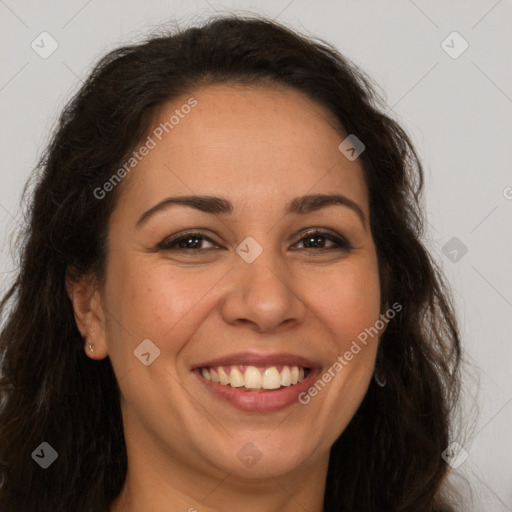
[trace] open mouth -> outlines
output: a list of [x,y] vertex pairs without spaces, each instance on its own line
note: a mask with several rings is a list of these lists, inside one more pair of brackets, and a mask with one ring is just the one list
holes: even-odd
[[197,369],[204,379],[226,386],[233,388],[237,388],[241,391],[264,392],[273,391],[288,387],[293,386],[303,381],[310,374],[310,368],[299,366],[282,365],[264,366],[227,365],[225,366],[219,366],[201,367]]

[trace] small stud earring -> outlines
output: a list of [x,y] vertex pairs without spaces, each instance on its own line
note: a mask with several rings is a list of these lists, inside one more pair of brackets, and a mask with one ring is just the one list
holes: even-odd
[[90,352],[93,352],[94,350],[94,346],[90,344],[86,341],[85,344],[88,348]]

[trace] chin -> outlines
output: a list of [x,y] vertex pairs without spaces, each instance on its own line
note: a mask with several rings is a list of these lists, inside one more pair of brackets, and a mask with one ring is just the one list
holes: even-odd
[[[259,434],[231,438],[227,440],[228,445],[221,452],[220,449],[214,454],[216,466],[222,471],[244,479],[267,479],[271,476],[283,475],[303,468],[305,464],[311,463],[313,454],[317,453],[316,447],[308,446],[308,435],[304,434],[301,439],[290,437],[285,431],[279,435],[267,429]],[[219,458],[220,453],[224,455]]]

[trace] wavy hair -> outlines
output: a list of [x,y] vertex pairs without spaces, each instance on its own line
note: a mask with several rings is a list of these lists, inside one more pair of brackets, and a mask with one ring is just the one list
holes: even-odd
[[[323,40],[304,36],[265,18],[230,15],[210,19],[199,26],[151,36],[143,42],[115,49],[102,58],[64,109],[49,144],[24,192],[28,203],[26,224],[19,241],[19,273],[1,301],[0,458],[0,509],[4,512],[85,512],[107,510],[124,485],[127,463],[118,386],[109,357],[97,362],[84,355],[83,344],[65,288],[65,273],[73,270],[75,278],[91,272],[101,281],[104,276],[108,222],[124,183],[99,201],[93,191],[104,184],[150,131],[159,109],[174,98],[210,84],[243,83],[285,86],[299,91],[328,109],[338,119],[347,134],[355,134],[367,147],[360,157],[369,194],[371,229],[377,250],[383,304],[399,303],[404,308],[389,324],[379,343],[378,363],[388,382],[384,388],[372,382],[355,416],[331,448],[324,502],[324,511],[405,512],[454,512],[443,490],[449,467],[440,455],[451,440],[452,417],[459,399],[461,350],[453,303],[441,272],[425,247],[422,206],[423,170],[408,134],[383,110],[383,102],[369,79],[349,60]],[[30,456],[42,442],[47,442],[59,452],[57,462],[43,470]]]

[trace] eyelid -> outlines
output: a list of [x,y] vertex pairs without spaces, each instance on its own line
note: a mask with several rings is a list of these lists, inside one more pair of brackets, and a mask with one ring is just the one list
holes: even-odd
[[302,230],[296,235],[299,242],[303,237],[310,235],[315,235],[315,234],[324,236],[328,236],[340,239],[340,241],[344,241],[348,242],[344,236],[338,233],[334,230],[328,228],[310,227]]

